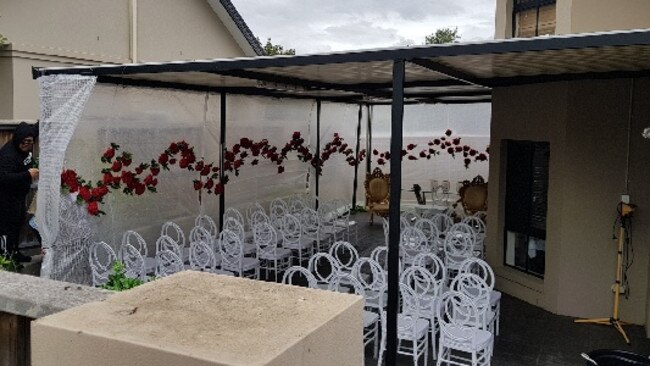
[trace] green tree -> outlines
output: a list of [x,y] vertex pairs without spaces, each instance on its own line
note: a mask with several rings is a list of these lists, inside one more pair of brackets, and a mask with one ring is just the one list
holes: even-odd
[[445,28],[437,29],[436,32],[429,35],[425,37],[425,44],[427,45],[434,44],[456,43],[461,37],[458,33],[457,27],[453,28]]
[[266,43],[263,48],[266,54],[267,55],[271,56],[276,55],[295,55],[295,49],[289,49],[285,50],[283,46],[278,44],[274,45],[271,41],[271,38],[268,38]]
[[4,45],[9,43],[7,38],[1,34],[0,35],[0,46]]

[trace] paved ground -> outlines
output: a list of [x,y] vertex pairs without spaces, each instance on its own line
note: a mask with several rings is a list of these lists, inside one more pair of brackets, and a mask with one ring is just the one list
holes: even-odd
[[[573,318],[555,315],[542,309],[504,294],[501,304],[501,325],[500,334],[496,339],[492,366],[577,365],[585,365],[580,356],[581,352],[587,352],[598,349],[623,349],[648,355],[650,351],[650,339],[646,338],[644,328],[640,326],[626,326],[625,328],[632,341],[632,346],[627,346],[613,327],[573,323]],[[367,256],[373,248],[384,243],[381,219],[372,226],[368,225],[368,214],[356,214],[353,219],[359,222],[359,239],[358,248],[361,256]],[[406,356],[399,356],[398,365],[412,365],[412,359]],[[372,353],[366,352],[366,365],[376,365],[376,360],[372,359]],[[428,364],[436,364],[430,359]]]

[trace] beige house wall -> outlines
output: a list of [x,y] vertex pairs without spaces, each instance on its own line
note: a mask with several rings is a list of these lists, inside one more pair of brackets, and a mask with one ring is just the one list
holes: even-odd
[[[247,51],[243,50],[206,0],[186,0],[182,1],[166,0],[59,0],[55,1],[37,0],[0,1],[0,33],[7,37],[11,44],[0,49],[0,119],[39,119],[37,82],[32,79],[31,66],[42,67],[118,63],[130,63],[132,58],[131,42],[135,38],[137,61],[161,61],[203,59],[245,56]],[[132,14],[137,18],[137,38],[133,35]],[[133,3],[137,11],[130,10]]]
[[[650,165],[646,162],[650,155],[650,141],[642,138],[640,132],[650,124],[650,108],[644,104],[650,94],[650,79],[639,79],[634,84],[633,119],[629,119],[631,84],[630,79],[565,82],[494,89],[492,111],[490,182],[489,202],[498,202],[490,207],[488,224],[491,229],[488,236],[488,259],[498,277],[497,285],[505,292],[559,314],[580,317],[607,317],[611,315],[613,298],[610,288],[614,281],[616,247],[612,237],[612,228],[620,195],[626,192],[627,143],[630,130],[630,150],[629,193],[639,208],[633,220],[634,264],[628,273],[631,291],[628,299],[621,298],[621,319],[639,324],[648,323],[650,248],[650,211],[643,209],[650,206]],[[543,280],[503,266],[503,244],[506,153],[502,147],[504,139],[548,141],[551,145],[548,202],[546,254],[546,274]]]
[[[603,0],[556,0],[556,34],[567,34],[634,29],[650,28],[650,1],[644,0],[625,0],[621,1]],[[495,39],[512,38],[512,8],[513,0],[497,0],[495,19]]]

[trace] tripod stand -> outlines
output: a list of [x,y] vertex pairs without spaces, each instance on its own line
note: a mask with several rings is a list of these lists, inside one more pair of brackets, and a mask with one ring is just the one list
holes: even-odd
[[621,288],[623,273],[623,252],[624,248],[626,231],[625,228],[625,221],[630,219],[634,209],[634,206],[623,203],[622,202],[620,215],[621,223],[619,230],[617,254],[616,281],[614,287],[614,305],[612,317],[608,318],[577,319],[573,322],[578,323],[585,323],[605,325],[610,325],[615,327],[618,332],[622,335],[627,344],[631,344],[631,343],[622,325],[629,325],[626,323],[619,320],[619,311]]

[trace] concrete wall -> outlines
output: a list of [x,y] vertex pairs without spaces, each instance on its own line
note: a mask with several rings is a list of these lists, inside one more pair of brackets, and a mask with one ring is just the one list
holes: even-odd
[[[0,1],[0,32],[12,43],[0,50],[0,119],[37,119],[39,115],[37,84],[32,78],[31,67],[62,66],[84,64],[128,63],[132,61],[131,43],[131,13],[129,0],[59,0],[55,1],[36,0]],[[137,61],[164,61],[232,57],[244,56],[245,52],[236,42],[207,1],[203,0],[139,0],[137,4]]]
[[[622,1],[602,0],[556,0],[556,34],[567,34],[604,31],[650,28],[650,1],[644,0],[626,0]],[[495,39],[512,38],[512,8],[513,0],[497,0],[495,19]]]
[[[611,313],[613,298],[610,288],[614,281],[616,247],[612,237],[612,225],[616,216],[616,206],[626,189],[625,181],[631,80],[611,80],[568,82],[500,88],[493,92],[490,179],[490,203],[489,216],[489,230],[487,256],[498,277],[498,286],[504,291],[555,313],[579,317],[608,317]],[[502,147],[504,139],[547,141],[551,144],[548,201],[546,254],[546,274],[543,280],[503,266],[503,241],[505,186],[505,151]],[[650,122],[650,109],[644,103],[650,93],[650,79],[640,79],[635,82],[633,117],[631,125],[629,192],[639,209],[633,220],[633,241],[635,261],[629,272],[631,294],[621,302],[621,319],[640,324],[646,323],[648,302],[648,271],[650,256],[649,223],[650,189],[647,183],[650,179],[650,141],[641,138],[640,133]]]

